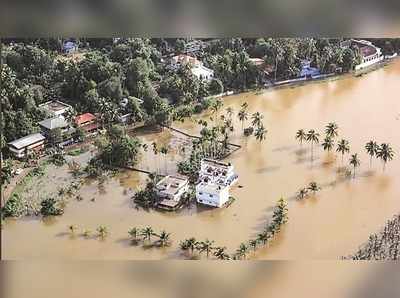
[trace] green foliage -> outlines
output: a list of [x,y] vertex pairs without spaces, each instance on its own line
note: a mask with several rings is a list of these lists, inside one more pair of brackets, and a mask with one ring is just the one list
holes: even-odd
[[4,206],[1,211],[2,217],[18,217],[22,215],[24,211],[24,205],[21,198],[16,194],[13,194],[6,202]]
[[42,201],[41,204],[40,214],[43,216],[55,216],[62,215],[64,212],[65,211],[61,208],[57,207],[57,203],[55,199],[51,198],[47,198]]

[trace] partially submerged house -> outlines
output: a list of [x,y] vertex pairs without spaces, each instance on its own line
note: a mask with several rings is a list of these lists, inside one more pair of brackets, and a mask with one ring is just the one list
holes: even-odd
[[372,44],[372,42],[364,40],[359,40],[351,39],[341,43],[342,48],[357,47],[359,51],[361,56],[361,63],[355,66],[355,70],[359,70],[366,67],[370,66],[383,60],[384,58],[381,49]]
[[180,206],[183,195],[188,191],[189,187],[189,183],[188,179],[183,177],[177,176],[167,176],[162,179],[156,184],[156,191],[158,196],[160,200],[157,207],[168,210],[175,210]]
[[[48,141],[54,145],[58,144],[65,145],[72,143],[73,139],[72,134],[74,133],[75,129],[69,125],[63,116],[57,116],[43,120],[38,123],[41,129],[41,133],[48,139]],[[56,130],[59,130],[60,138],[56,143],[53,137],[55,136]]]
[[203,159],[201,163],[198,182],[196,186],[196,198],[197,202],[203,204],[215,207],[223,207],[228,202],[230,197],[229,192],[230,188],[238,179],[238,175],[234,172],[234,168],[231,164],[209,159]]
[[44,148],[45,137],[41,134],[39,133],[36,133],[29,135],[13,141],[7,144],[10,151],[15,157],[20,158],[26,157],[28,155],[33,152],[38,153],[40,153]]
[[70,40],[65,42],[64,41],[63,48],[63,53],[67,54],[71,54],[75,53],[78,49],[78,46],[76,42]]
[[308,60],[302,60],[301,63],[300,77],[312,78],[312,77],[320,75],[320,71],[318,68],[314,67],[311,66],[311,62]]

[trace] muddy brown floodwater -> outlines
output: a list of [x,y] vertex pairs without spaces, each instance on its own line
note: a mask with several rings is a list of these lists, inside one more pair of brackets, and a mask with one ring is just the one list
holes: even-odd
[[[358,78],[352,77],[291,88],[263,92],[262,94],[246,93],[225,98],[225,107],[232,107],[236,113],[243,102],[248,102],[250,112],[260,111],[265,117],[264,123],[268,131],[266,140],[261,143],[252,138],[246,143],[239,133],[241,125],[239,121],[235,122],[236,131],[231,141],[243,144],[243,148],[229,157],[239,175],[239,184],[244,187],[231,190],[236,200],[228,209],[217,209],[193,208],[174,213],[147,212],[133,208],[130,198],[134,190],[142,186],[147,176],[133,172],[124,172],[100,186],[95,182],[89,183],[81,188],[83,201],[69,203],[63,216],[48,221],[32,218],[6,221],[2,233],[3,258],[10,259],[50,258],[87,259],[180,259],[179,241],[192,236],[200,240],[208,238],[233,252],[241,242],[246,241],[261,231],[266,221],[271,218],[272,207],[281,196],[287,198],[289,206],[289,222],[271,245],[258,251],[250,258],[263,259],[335,259],[353,252],[374,232],[384,225],[385,221],[400,210],[400,159],[397,155],[383,173],[381,163],[375,159],[370,171],[369,159],[364,149],[365,143],[372,139],[380,143],[389,141],[396,153],[400,152],[399,126],[400,122],[400,60],[393,64]],[[355,179],[342,180],[335,171],[341,163],[340,156],[328,155],[319,146],[314,153],[314,161],[310,162],[310,147],[304,144],[306,152],[302,155],[294,136],[298,129],[315,129],[323,134],[324,125],[333,120],[339,125],[339,137],[350,140],[351,153],[358,153],[362,162]],[[163,229],[172,233],[173,245],[164,249],[155,248],[149,249],[130,245],[127,232],[131,226],[151,226],[157,231]],[[109,227],[110,235],[106,240],[84,239],[78,235],[74,239],[66,233],[69,224],[94,230],[101,224]],[[143,160],[144,166],[150,168],[158,167],[161,171],[175,172],[174,157],[156,158],[149,152]],[[300,202],[294,199],[295,193],[312,180],[324,186],[317,196]],[[143,135],[147,142],[157,141],[169,145],[179,152],[176,138],[170,131]],[[198,127],[191,121],[173,125],[190,133],[198,133]],[[209,115],[202,115],[197,118],[209,119]],[[344,159],[347,165],[350,156],[346,155]]]

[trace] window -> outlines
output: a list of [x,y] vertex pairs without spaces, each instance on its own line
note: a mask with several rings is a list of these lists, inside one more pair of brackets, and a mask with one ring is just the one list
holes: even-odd
[[199,195],[203,195],[203,193],[201,192],[199,192]]
[[209,194],[209,197],[213,197],[213,195],[211,194]]

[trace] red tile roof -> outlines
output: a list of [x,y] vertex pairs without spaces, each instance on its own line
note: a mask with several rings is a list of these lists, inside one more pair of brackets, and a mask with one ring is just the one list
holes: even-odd
[[78,126],[91,121],[96,120],[96,116],[90,113],[86,113],[75,117],[75,122]]

